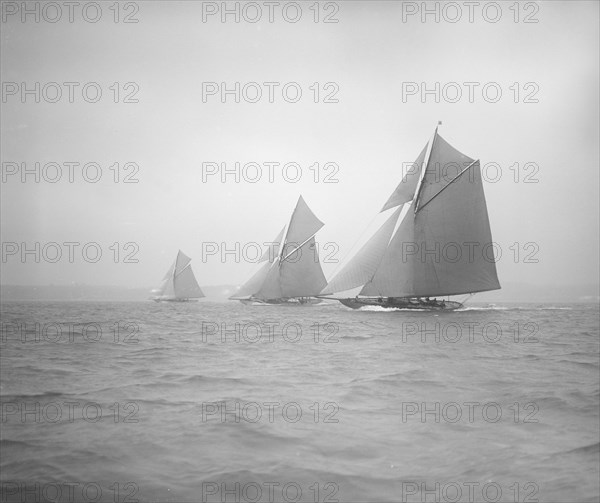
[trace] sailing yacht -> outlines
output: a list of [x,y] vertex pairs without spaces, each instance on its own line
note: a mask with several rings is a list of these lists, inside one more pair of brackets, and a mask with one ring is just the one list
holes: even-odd
[[[455,149],[439,135],[437,126],[434,134],[384,205],[380,212],[391,212],[390,216],[354,256],[326,286],[319,295],[337,299],[348,307],[376,306],[420,310],[453,310],[464,306],[461,302],[450,300],[449,296],[482,292],[501,288],[497,276],[492,238],[483,188],[479,160],[474,160]],[[436,297],[448,296],[447,300]]]
[[282,229],[274,241],[276,245],[274,250],[267,250],[258,262],[265,262],[258,270],[240,289],[230,300],[238,300],[246,304],[286,304],[307,305],[319,303],[321,299],[315,298],[327,283],[320,264],[314,235],[325,225],[313,214],[301,195],[286,228]]
[[181,302],[194,301],[205,296],[198,284],[191,268],[191,258],[187,256],[179,249],[176,259],[165,275],[159,287],[151,291],[153,295],[152,300],[159,302],[163,301],[176,302]]

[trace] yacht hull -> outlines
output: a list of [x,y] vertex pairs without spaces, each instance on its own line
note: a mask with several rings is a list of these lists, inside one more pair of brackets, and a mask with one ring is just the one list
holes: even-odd
[[152,300],[158,303],[163,302],[198,302],[199,299],[193,298],[153,298]]
[[237,299],[241,302],[246,305],[285,305],[304,306],[318,304],[322,302],[322,299],[315,298],[311,297],[303,297],[299,298],[270,299],[248,298],[250,299]]
[[449,311],[461,308],[463,304],[453,301],[446,301],[434,299],[429,301],[419,298],[401,298],[387,297],[371,298],[365,297],[357,298],[337,299],[345,306],[355,309],[367,306],[377,306],[387,308],[396,308],[412,310],[427,311]]

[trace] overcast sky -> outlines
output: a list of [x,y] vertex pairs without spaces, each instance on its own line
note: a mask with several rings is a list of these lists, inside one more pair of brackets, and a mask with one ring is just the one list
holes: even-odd
[[[231,248],[272,240],[288,220],[300,193],[325,226],[317,235],[322,250],[331,241],[339,247],[333,258],[342,260],[367,229],[402,176],[402,163],[414,161],[441,119],[440,135],[468,156],[503,168],[500,177],[489,167],[484,185],[493,237],[503,251],[497,267],[500,282],[576,284],[597,283],[599,207],[598,1],[524,2],[518,12],[502,1],[501,18],[494,23],[495,8],[475,9],[472,23],[465,3],[457,2],[463,17],[453,24],[458,11],[440,7],[439,23],[432,15],[408,14],[422,2],[321,2],[316,23],[314,2],[301,3],[302,18],[296,23],[285,21],[280,7],[275,7],[272,24],[262,1],[262,19],[255,24],[229,15],[223,24],[219,12],[204,19],[202,2],[145,1],[122,8],[118,24],[110,2],[102,3],[102,18],[95,23],[87,22],[78,8],[68,22],[68,8],[62,2],[62,19],[52,23],[56,10],[40,10],[40,22],[12,10],[22,2],[3,2],[2,39],[2,242],[7,252],[11,244],[79,242],[72,265],[62,244],[63,257],[55,263],[28,254],[24,264],[18,253],[3,257],[2,284],[60,284],[79,283],[141,287],[157,285],[180,249],[190,256],[200,285],[243,283],[257,265],[231,253],[223,263],[219,254],[202,259],[203,242]],[[203,180],[203,163],[268,162],[299,163],[303,172],[297,184],[286,181],[277,167],[271,184],[267,165],[256,183],[229,175],[223,184],[219,174]],[[57,183],[11,174],[14,164],[97,162],[103,170],[98,183],[85,182],[80,167],[74,167],[75,183],[69,183],[67,166]],[[202,98],[203,83],[274,82],[274,102],[270,104],[266,85],[258,103],[236,102],[231,94],[223,104],[219,93]],[[36,84],[76,82],[72,104],[62,83],[63,96],[54,104],[55,88],[47,85],[37,104],[34,95],[21,95],[23,82],[32,90]],[[402,95],[409,82],[446,89],[438,104],[433,94]],[[85,261],[80,254],[84,243],[98,242],[104,255],[96,264]],[[91,81],[103,91],[99,102],[87,103],[81,88]],[[124,163],[136,162],[138,183],[122,183]],[[123,263],[127,242],[137,243],[136,263]],[[284,100],[281,89],[288,82],[289,98],[299,85],[303,94],[295,104]],[[337,265],[327,262],[322,266],[328,279]],[[113,181],[115,161],[121,165],[119,184]],[[338,165],[337,174],[322,168],[327,161]],[[113,261],[115,241],[121,250],[117,265]],[[473,82],[473,103],[463,82]],[[464,95],[456,96],[452,82],[458,83]],[[258,12],[247,7],[241,14],[252,17]],[[523,263],[528,253],[539,263]],[[319,181],[315,178],[314,162],[319,162]],[[137,23],[121,22],[128,13]],[[327,173],[338,183],[323,183]],[[91,7],[86,13],[88,20],[97,15]],[[47,169],[46,178],[55,177],[56,170]],[[322,23],[325,15],[338,23]],[[297,13],[288,7],[288,20]],[[251,100],[256,90],[246,87]],[[494,104],[496,89],[503,93]]]

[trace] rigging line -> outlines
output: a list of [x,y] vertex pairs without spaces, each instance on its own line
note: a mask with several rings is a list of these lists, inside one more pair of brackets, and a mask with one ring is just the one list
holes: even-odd
[[480,161],[479,160],[478,158],[477,160],[475,160],[466,167],[458,174],[446,185],[432,197],[424,204],[420,206],[419,207],[416,211],[417,212],[418,212],[425,207],[433,200],[438,196],[447,188],[460,177],[469,169],[476,163]]
[[271,263],[274,264],[278,259],[281,260],[281,258],[287,237],[287,235],[289,228],[289,223],[291,223],[291,219],[290,217],[290,222],[285,224],[281,232],[282,237],[277,244],[278,248],[277,249],[277,256],[275,257]]

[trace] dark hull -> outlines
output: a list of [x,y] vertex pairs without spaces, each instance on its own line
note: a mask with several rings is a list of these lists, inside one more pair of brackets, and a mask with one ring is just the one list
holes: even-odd
[[425,299],[381,297],[383,298],[359,298],[337,299],[344,305],[351,308],[356,309],[367,306],[377,306],[387,308],[396,308],[412,310],[427,311],[444,311],[455,310],[464,307],[462,303],[451,301],[432,300],[428,302]]
[[239,299],[243,304],[252,305],[295,305],[302,306],[318,304],[322,302],[322,299],[315,298],[311,297],[302,297],[300,298],[270,299],[261,299],[255,298],[243,299]]
[[199,299],[193,298],[153,298],[152,300],[156,302],[198,302]]

